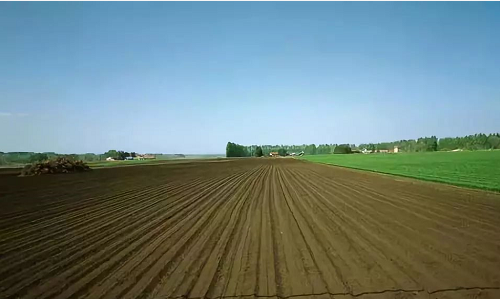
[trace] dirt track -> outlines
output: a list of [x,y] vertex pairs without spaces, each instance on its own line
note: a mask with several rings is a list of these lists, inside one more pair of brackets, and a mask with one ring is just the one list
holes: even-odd
[[391,298],[500,298],[500,194],[477,191],[338,168],[287,159],[241,159],[224,163],[198,162],[180,165],[143,166],[98,170],[88,173],[39,177],[1,177],[0,185],[0,298],[229,298],[242,297]]

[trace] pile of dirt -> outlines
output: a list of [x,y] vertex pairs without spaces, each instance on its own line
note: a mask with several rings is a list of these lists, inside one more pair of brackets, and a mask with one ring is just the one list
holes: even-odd
[[21,176],[28,176],[50,174],[79,172],[91,170],[88,165],[82,161],[73,160],[65,157],[59,157],[55,159],[39,162],[28,165],[22,170]]

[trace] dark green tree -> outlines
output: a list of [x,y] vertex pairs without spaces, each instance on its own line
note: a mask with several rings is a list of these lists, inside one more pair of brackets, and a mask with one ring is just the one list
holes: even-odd
[[341,144],[337,146],[336,146],[334,150],[334,154],[351,154],[352,152],[351,147],[347,144]]
[[114,159],[120,160],[124,160],[125,156],[125,152],[123,151],[117,151],[117,157]]
[[437,151],[438,149],[438,145],[437,138],[433,139],[435,140],[431,140],[429,149],[431,150],[429,151]]
[[332,146],[328,144],[321,144],[317,146],[316,150],[316,154],[331,154],[332,152]]
[[314,144],[310,144],[312,145],[308,145],[305,147],[304,154],[309,155],[315,155],[317,151],[316,145]]
[[284,148],[280,148],[278,151],[278,155],[282,156],[286,156],[287,154],[287,150]]
[[119,154],[118,153],[116,150],[110,150],[104,153],[104,157],[106,158],[110,157],[114,159],[118,159],[119,158]]
[[489,148],[494,149],[500,149],[500,137],[492,134],[492,135],[489,136],[488,139]]
[[255,156],[258,157],[262,157],[263,155],[262,147],[261,146],[257,146],[255,150]]
[[226,147],[226,157],[246,157],[248,156],[248,152],[246,147],[241,145],[229,142],[228,143]]

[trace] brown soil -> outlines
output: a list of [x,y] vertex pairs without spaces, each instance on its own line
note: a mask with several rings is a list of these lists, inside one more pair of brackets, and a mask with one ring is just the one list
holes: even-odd
[[302,162],[292,159],[262,159],[236,159],[226,163],[194,163],[102,169],[87,173],[21,178],[2,175],[0,183],[0,298],[284,298],[500,298],[500,194],[472,190]]

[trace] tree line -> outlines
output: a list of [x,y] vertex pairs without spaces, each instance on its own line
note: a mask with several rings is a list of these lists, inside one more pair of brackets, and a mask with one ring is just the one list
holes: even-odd
[[[94,162],[103,161],[110,157],[116,160],[125,160],[126,157],[136,157],[140,155],[135,152],[128,152],[120,150],[109,150],[102,154],[87,153],[83,154],[61,154],[53,152],[45,152],[41,153],[33,152],[0,152],[0,165],[22,165],[54,159],[60,157],[64,157],[75,161],[80,160],[86,162]],[[149,155],[154,155],[156,159],[165,159],[186,158],[185,154],[167,154],[155,153]]]
[[0,165],[17,165],[26,164],[38,162],[56,158],[59,157],[65,157],[69,159],[75,160],[92,161],[93,157],[97,157],[97,155],[89,153],[90,154],[79,154],[81,155],[73,154],[59,154],[52,152],[39,153],[31,152],[10,152],[6,153],[0,152]]
[[107,158],[109,157],[112,158],[116,160],[124,160],[128,157],[132,157],[134,158],[138,155],[134,152],[128,152],[122,151],[110,150],[104,153],[104,157]]
[[446,151],[458,149],[467,150],[477,150],[500,149],[500,133],[495,133],[487,135],[481,133],[462,137],[452,137],[438,138],[435,136],[423,137],[416,139],[403,140],[388,142],[361,144],[357,146],[354,144],[321,144],[317,145],[313,144],[291,145],[254,145],[246,146],[228,142],[226,149],[226,157],[233,157],[269,156],[270,153],[277,152],[281,155],[304,152],[305,155],[327,154],[340,153],[351,153],[366,149],[370,151],[389,150],[397,146],[401,152],[416,152],[439,151]]
[[230,142],[228,142],[226,148],[226,157],[249,157],[251,153],[249,152],[245,146]]
[[[379,150],[388,150],[398,146],[401,152],[449,151],[458,149],[467,150],[477,150],[500,149],[500,133],[486,134],[480,133],[461,137],[452,137],[438,138],[435,136],[389,142],[361,144],[357,146],[353,144],[321,144],[317,145],[313,144],[291,145],[256,145],[246,146],[228,142],[226,149],[226,157],[235,157],[268,156],[272,152],[277,152],[281,155],[304,152],[305,155],[325,154],[355,152],[364,149],[376,151]],[[0,165],[25,164],[36,162],[63,156],[76,160],[81,160],[86,162],[99,161],[104,160],[109,157],[119,160],[136,156],[136,152],[130,152],[110,150],[102,154],[87,153],[83,154],[59,154],[52,152],[39,153],[31,152],[0,152]]]
[[436,136],[426,137],[422,137],[415,140],[414,139],[389,142],[361,144],[357,147],[360,149],[366,148],[368,150],[388,150],[394,148],[394,146],[398,146],[400,151],[405,152],[415,152],[438,151],[447,151],[459,149],[466,150],[477,150],[500,149],[500,133],[495,133],[487,135],[482,133],[478,134],[470,135],[462,137],[453,137],[437,138]]
[[110,150],[102,154],[87,153],[83,154],[60,154],[53,152],[35,153],[37,152],[0,152],[0,165],[7,165],[26,164],[44,161],[47,160],[54,159],[58,157],[65,157],[72,160],[81,160],[85,162],[101,161],[106,159],[106,158],[110,157],[116,160],[123,160],[127,157],[136,157],[136,152],[129,152],[113,150]]
[[277,153],[282,156],[294,153],[298,154],[302,152],[307,155],[326,154],[333,153],[336,146],[336,144],[321,144],[317,146],[315,144],[291,145],[254,145],[246,146],[228,142],[226,149],[226,157],[236,157],[269,156],[272,152]]
[[297,153],[303,152],[307,155],[326,154],[333,153],[334,147],[335,149],[336,144],[321,144],[317,146],[314,144],[304,144],[302,145],[259,145],[261,146],[256,145],[246,146],[246,149],[250,156],[255,156],[254,154],[257,148],[261,149],[264,156],[268,156],[271,152],[280,152],[284,153],[285,152],[289,154],[294,153],[299,154]]

